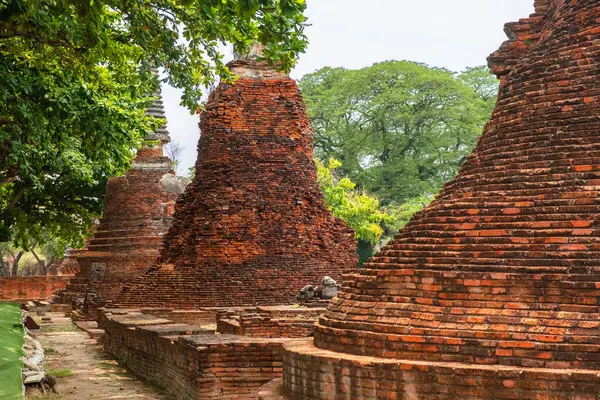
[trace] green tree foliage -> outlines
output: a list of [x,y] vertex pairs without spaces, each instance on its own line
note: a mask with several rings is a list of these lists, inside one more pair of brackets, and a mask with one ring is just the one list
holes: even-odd
[[318,182],[324,195],[324,199],[329,208],[335,216],[342,219],[355,230],[356,238],[360,241],[373,245],[377,244],[384,232],[384,224],[392,222],[392,217],[386,213],[381,211],[378,199],[360,190],[356,190],[356,185],[348,178],[337,178],[334,171],[342,165],[338,160],[331,158],[326,166],[320,160],[316,160]]
[[325,68],[301,78],[300,84],[315,133],[315,156],[323,162],[331,157],[341,161],[340,172],[356,183],[358,187],[376,195],[383,204],[413,208],[407,204],[420,204],[423,198],[435,194],[445,182],[452,178],[475,144],[493,109],[497,87],[497,81],[481,67],[469,69],[461,74],[408,61],[389,61],[358,70],[347,70],[340,68]]
[[361,263],[371,256],[375,247],[383,241],[388,240],[407,224],[414,213],[420,210],[431,201],[432,196],[423,196],[412,199],[400,205],[391,204],[386,206],[382,206],[376,196],[371,195],[363,190],[357,189],[355,184],[347,177],[340,177],[339,169],[342,165],[340,161],[331,157],[327,164],[315,159],[317,171],[318,182],[324,195],[324,199],[331,212],[337,217],[343,220],[354,229],[358,243],[358,251]]
[[219,76],[229,80],[234,78],[224,65],[218,46],[226,42],[232,43],[241,51],[256,39],[267,45],[264,55],[282,69],[289,70],[306,45],[303,30],[305,4],[303,0],[7,0],[0,0],[0,153],[0,242],[12,238],[15,244],[25,248],[32,242],[41,243],[48,235],[76,245],[82,243],[83,235],[101,210],[103,189],[107,179],[126,170],[145,132],[158,122],[145,117],[144,111],[151,101],[150,95],[157,88],[158,80],[150,71],[152,66],[165,69],[167,83],[184,90],[182,104],[195,111],[202,99],[202,88],[209,85]]

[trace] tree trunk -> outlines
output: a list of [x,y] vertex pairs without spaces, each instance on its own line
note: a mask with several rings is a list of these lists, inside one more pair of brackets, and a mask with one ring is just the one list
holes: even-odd
[[44,275],[47,275],[48,268],[49,268],[54,265],[55,261],[56,263],[56,258],[53,254],[50,259],[48,263],[45,265],[44,270]]
[[4,262],[3,260],[0,260],[0,276],[10,276],[10,266],[8,262]]
[[31,250],[30,250],[37,262],[38,266],[42,268],[42,275],[46,276],[47,274],[46,264],[45,264],[44,260],[41,260],[32,248]]
[[12,269],[12,276],[15,277],[17,276],[19,268],[19,262],[24,253],[24,251],[19,251],[19,252],[16,257],[14,257]]

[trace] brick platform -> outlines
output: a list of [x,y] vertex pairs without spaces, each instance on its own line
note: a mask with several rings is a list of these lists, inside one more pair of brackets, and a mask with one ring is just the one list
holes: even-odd
[[316,348],[309,339],[299,342],[291,342],[284,345],[284,378],[285,396],[277,383],[261,391],[261,400],[364,400],[368,399],[389,400],[481,400],[485,399],[572,400],[597,400],[600,396],[600,370],[533,368],[519,368],[504,366],[470,365],[461,363],[396,360],[364,356],[348,355]]
[[228,65],[240,78],[232,85],[222,83],[211,95],[201,118],[201,129],[195,178],[177,204],[173,224],[166,237],[159,262],[134,283],[126,286],[116,304],[124,307],[141,306],[181,308],[270,305],[293,304],[298,291],[309,282],[317,282],[327,275],[336,279],[357,263],[356,244],[353,231],[342,220],[334,218],[327,208],[316,180],[316,170],[312,157],[313,135],[302,98],[295,82],[264,63],[248,60],[237,60]]
[[224,334],[214,335],[213,331],[185,324],[174,323],[166,319],[144,314],[134,310],[114,310],[105,310],[99,320],[99,324],[105,331],[102,341],[105,349],[135,374],[165,389],[180,400],[207,399],[256,399],[260,387],[271,380],[282,375],[282,345],[291,340],[284,338],[254,338],[240,335]]
[[315,328],[314,346],[290,347],[285,359],[285,387],[295,399],[498,399],[597,399],[600,392],[600,256],[600,52],[599,1],[535,0],[536,13],[506,27],[510,40],[488,59],[493,70],[501,79],[499,98],[495,110],[477,146],[455,179],[447,184],[433,203],[414,216],[404,229],[360,270],[346,276],[341,294],[333,300]]
[[239,311],[233,310],[229,310],[221,312],[217,315],[217,331],[221,333],[228,333],[252,337],[275,338],[303,338],[312,336],[314,329],[314,325],[319,315],[326,309],[315,308],[280,306],[269,306],[263,307],[250,308]]

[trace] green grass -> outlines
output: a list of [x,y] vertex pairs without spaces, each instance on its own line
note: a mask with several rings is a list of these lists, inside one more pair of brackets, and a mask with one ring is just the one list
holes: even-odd
[[57,351],[53,348],[48,348],[44,347],[44,351],[45,355],[53,355],[57,353]]
[[61,369],[57,370],[48,370],[46,374],[56,378],[62,378],[67,377],[73,375],[73,371],[70,369]]
[[0,399],[12,400],[21,399],[22,385],[22,378],[21,373],[22,363],[19,358],[23,355],[23,351],[24,329],[20,322],[21,316],[20,305],[13,303],[0,303]]

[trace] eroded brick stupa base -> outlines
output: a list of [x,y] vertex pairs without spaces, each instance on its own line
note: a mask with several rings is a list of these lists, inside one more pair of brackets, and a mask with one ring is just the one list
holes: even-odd
[[527,368],[493,365],[474,365],[450,362],[432,362],[413,360],[398,360],[367,356],[347,355],[315,347],[311,339],[284,344],[284,379],[281,385],[262,392],[261,400],[350,400],[383,399],[404,400],[521,399],[597,399],[600,392],[600,371],[577,369]]
[[536,13],[506,27],[510,40],[488,59],[493,71],[502,79],[497,106],[477,146],[454,180],[448,183],[432,203],[416,215],[398,235],[359,270],[346,276],[341,294],[333,299],[315,327],[314,343],[288,344],[284,352],[284,384],[286,397],[296,400],[384,399],[388,400],[493,399],[599,399],[600,390],[600,229],[600,87],[600,3],[596,0],[535,0]]

